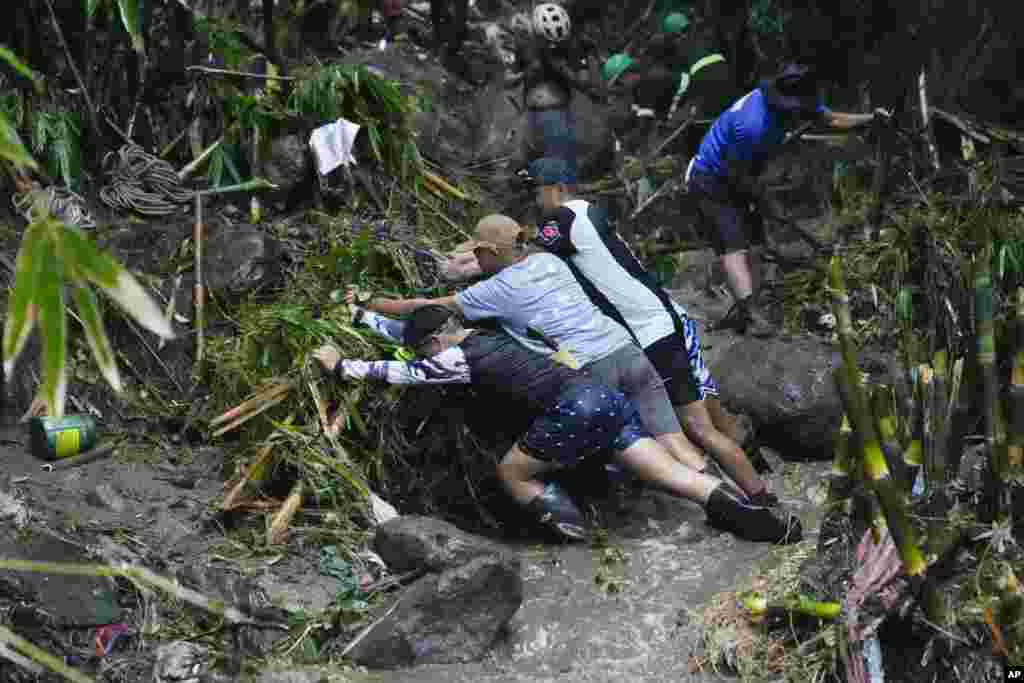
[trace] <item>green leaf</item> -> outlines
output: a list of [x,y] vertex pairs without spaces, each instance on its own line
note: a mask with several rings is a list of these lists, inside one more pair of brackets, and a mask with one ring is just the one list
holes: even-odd
[[42,341],[43,396],[50,416],[62,417],[66,392],[66,347],[67,325],[65,313],[64,278],[64,267],[63,260],[55,244],[48,241],[48,248],[46,252],[37,295],[38,315]]
[[98,366],[105,379],[115,391],[120,392],[122,388],[121,382],[112,347],[108,338],[99,308],[98,300],[91,288],[86,285],[76,285],[72,291],[75,304],[86,334],[86,338]]
[[122,268],[118,275],[115,286],[103,288],[106,294],[119,304],[123,310],[143,326],[164,339],[174,339],[174,334],[168,321],[155,301],[129,272]]
[[64,226],[63,231],[63,244],[65,255],[65,264],[70,274],[69,279],[84,279],[93,283],[102,288],[111,288],[117,285],[119,275],[124,269],[118,261],[98,248],[78,231]]
[[223,161],[225,152],[222,145],[212,154],[208,163],[207,178],[210,185],[215,188],[220,187],[223,179],[224,165]]
[[232,178],[234,179],[235,183],[241,183],[242,181],[241,176],[235,163],[232,157],[235,149],[233,145],[230,151],[225,150],[222,158],[225,167]]
[[124,27],[131,37],[133,50],[141,54],[145,53],[143,37],[141,34],[141,26],[139,8],[138,4],[139,0],[117,0],[121,20]]
[[38,165],[23,144],[14,127],[4,114],[0,111],[0,160],[7,160],[17,168],[29,168],[33,170],[38,170]]
[[6,319],[4,327],[3,350],[5,377],[10,377],[16,361],[29,337],[35,322],[35,310],[33,302],[39,287],[43,265],[48,257],[49,242],[45,237],[40,223],[32,223],[24,234],[16,262],[16,278],[14,287],[9,296]]
[[87,17],[87,20],[91,21],[95,15],[96,11],[98,8],[100,0],[84,0],[86,17]]
[[10,49],[3,45],[0,45],[0,60],[5,61],[17,72],[34,83],[37,89],[40,87],[40,80],[37,74],[14,54]]

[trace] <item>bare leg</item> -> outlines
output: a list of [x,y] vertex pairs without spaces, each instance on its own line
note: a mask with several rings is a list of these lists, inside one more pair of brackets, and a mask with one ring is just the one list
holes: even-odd
[[725,253],[720,259],[726,276],[727,284],[736,301],[748,298],[753,292],[753,286],[750,261],[747,250]]
[[644,438],[637,441],[624,451],[617,454],[617,460],[642,479],[650,483],[658,485],[674,495],[685,498],[704,504],[713,490],[719,485],[720,481],[676,462],[656,440]]
[[739,443],[737,422],[734,416],[728,414],[722,406],[720,401],[717,397],[709,396],[704,400],[708,413],[710,414],[712,423],[718,431],[722,433],[735,442]]
[[738,484],[747,495],[754,495],[765,489],[766,485],[759,477],[743,450],[730,438],[715,428],[710,414],[704,401],[695,401],[683,406],[676,407],[681,421],[688,436],[712,455],[729,476]]
[[526,505],[543,492],[544,485],[534,477],[552,468],[550,464],[529,456],[515,444],[497,466],[497,474],[503,486],[512,498],[521,505]]
[[656,437],[657,442],[667,451],[669,455],[681,464],[699,471],[705,468],[705,457],[681,431],[676,433],[664,434]]

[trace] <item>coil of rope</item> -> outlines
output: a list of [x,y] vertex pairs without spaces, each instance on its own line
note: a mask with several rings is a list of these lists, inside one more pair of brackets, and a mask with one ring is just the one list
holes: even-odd
[[[118,162],[110,174],[110,183],[100,190],[100,199],[111,208],[135,211],[143,215],[156,216],[172,214],[182,205],[192,199],[193,192],[184,188],[173,166],[169,163],[152,155],[135,145],[125,145],[118,152]],[[112,153],[107,154],[103,161],[105,166]]]
[[30,223],[39,218],[38,212],[41,207],[55,218],[72,227],[87,229],[96,227],[96,222],[90,213],[85,199],[72,191],[62,187],[50,186],[44,189],[38,182],[33,181],[29,190],[12,194],[12,203],[16,211]]

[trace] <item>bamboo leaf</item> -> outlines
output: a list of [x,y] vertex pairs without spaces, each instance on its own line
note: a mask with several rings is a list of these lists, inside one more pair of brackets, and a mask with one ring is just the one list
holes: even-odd
[[142,325],[164,339],[174,339],[174,334],[169,323],[154,300],[128,271],[122,268],[113,287],[103,287],[105,293],[118,303],[120,307]]
[[34,223],[26,231],[16,260],[16,281],[9,297],[3,342],[3,349],[5,376],[10,377],[17,359],[24,347],[35,324],[35,312],[34,299],[38,290],[44,263],[47,257],[48,242],[42,232],[42,223]]
[[39,321],[42,339],[43,396],[50,415],[59,418],[63,415],[66,387],[66,346],[67,326],[64,308],[65,304],[64,287],[64,270],[63,259],[56,244],[47,240],[47,248],[44,254],[44,261],[37,296]]
[[145,54],[144,42],[141,33],[141,26],[139,8],[139,0],[117,0],[121,20],[124,27],[131,37],[133,49],[140,54]]
[[3,45],[0,45],[0,60],[4,61],[18,73],[33,82],[38,89],[40,85],[40,80],[38,75],[26,64],[17,57],[10,49]]
[[91,22],[99,6],[100,0],[84,0],[86,17]]
[[85,330],[87,341],[99,368],[104,377],[113,389],[117,392],[123,390],[113,350],[106,332],[96,295],[88,285],[76,285],[72,291],[77,311]]
[[63,231],[63,245],[66,259],[65,265],[75,278],[84,278],[102,288],[110,288],[116,286],[119,273],[124,269],[114,258],[103,252],[76,230],[65,227]]
[[19,168],[25,167],[38,171],[38,165],[21,141],[16,129],[4,113],[0,111],[0,160],[7,160]]

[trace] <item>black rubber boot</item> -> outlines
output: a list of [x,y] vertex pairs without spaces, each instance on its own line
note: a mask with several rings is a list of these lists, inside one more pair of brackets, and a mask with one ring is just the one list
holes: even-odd
[[565,540],[574,541],[585,540],[586,534],[582,515],[568,495],[555,482],[549,482],[545,487],[542,494],[533,499],[526,507],[534,515],[541,524],[553,531]]
[[730,532],[743,539],[758,542],[769,542],[777,544],[787,544],[802,541],[802,526],[799,519],[794,515],[784,512],[776,514],[767,507],[755,505],[732,492],[724,485],[719,485],[712,492],[705,506],[705,511],[711,524],[716,527]]

